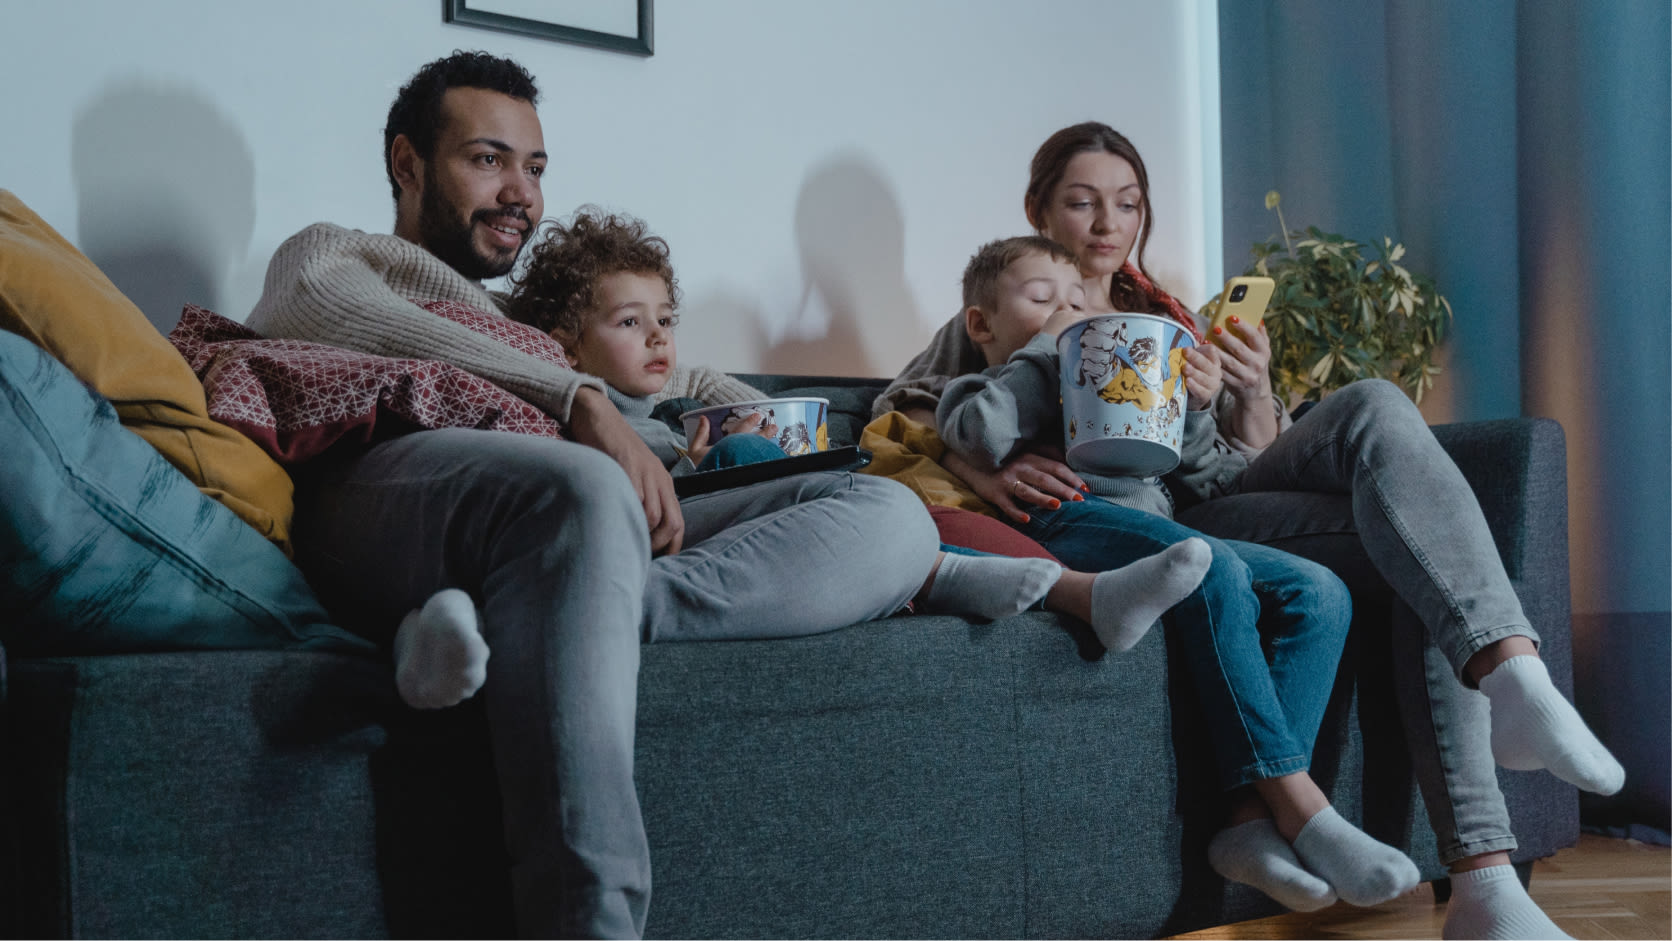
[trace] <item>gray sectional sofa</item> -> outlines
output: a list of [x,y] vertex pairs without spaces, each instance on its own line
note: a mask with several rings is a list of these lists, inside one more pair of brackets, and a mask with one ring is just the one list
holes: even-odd
[[[1104,656],[1089,632],[1047,614],[1031,614],[987,624],[942,617],[898,617],[799,640],[647,645],[641,670],[637,776],[656,878],[648,934],[659,937],[1139,937],[1176,933],[1277,911],[1264,896],[1220,881],[1203,859],[1218,814],[1201,719],[1162,630],[1123,656]],[[383,659],[294,651],[203,652],[10,660],[0,672],[1,932],[16,937],[506,937],[514,931],[484,721],[475,705],[422,714],[400,706]],[[1287,546],[1334,567],[1354,588],[1357,622],[1316,751],[1314,771],[1348,818],[1411,853],[1428,879],[1443,876],[1410,768],[1391,681],[1390,595],[1349,536]],[[1558,683],[1569,693],[1570,663],[1564,441],[1555,422],[1525,418],[1436,428],[1476,489]],[[1500,772],[1526,862],[1576,842],[1577,793],[1545,773]],[[769,391],[831,397],[833,444],[853,441],[880,383],[787,376],[744,376]]]

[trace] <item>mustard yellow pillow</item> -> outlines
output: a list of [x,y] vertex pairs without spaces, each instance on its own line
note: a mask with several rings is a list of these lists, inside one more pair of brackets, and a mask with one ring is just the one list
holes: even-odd
[[179,353],[93,263],[10,192],[0,188],[0,327],[25,337],[47,351],[113,404],[124,426],[142,437],[207,495],[223,504],[288,553],[288,531],[293,508],[293,483],[282,468],[241,433],[208,418],[202,386]]
[[859,472],[890,478],[906,485],[927,505],[960,508],[998,519],[998,511],[975,492],[961,479],[937,463],[947,449],[934,427],[915,421],[899,411],[891,411],[875,419],[863,429],[858,445],[872,453],[874,459]]

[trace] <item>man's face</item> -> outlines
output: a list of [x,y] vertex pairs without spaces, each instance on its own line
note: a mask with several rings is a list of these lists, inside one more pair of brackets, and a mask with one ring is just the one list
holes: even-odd
[[539,119],[532,104],[498,92],[475,88],[451,88],[444,94],[442,105],[443,125],[430,160],[424,161],[416,241],[470,280],[480,280],[507,274],[544,212],[540,183],[547,161]]

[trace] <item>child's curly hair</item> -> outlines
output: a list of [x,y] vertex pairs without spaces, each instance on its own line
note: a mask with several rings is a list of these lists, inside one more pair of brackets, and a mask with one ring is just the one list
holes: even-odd
[[532,246],[527,266],[511,279],[513,287],[507,302],[508,317],[573,343],[587,326],[586,317],[595,308],[597,284],[607,275],[623,272],[660,276],[667,287],[670,300],[677,310],[680,298],[666,241],[647,232],[644,222],[630,216],[609,214],[593,206],[582,206],[567,224],[554,220],[544,221]]

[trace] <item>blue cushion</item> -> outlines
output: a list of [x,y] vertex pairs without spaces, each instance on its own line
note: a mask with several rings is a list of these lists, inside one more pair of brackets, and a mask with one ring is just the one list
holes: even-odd
[[17,655],[51,655],[171,649],[309,647],[366,650],[369,644],[332,625],[298,569],[272,544],[225,507],[208,498],[146,442],[121,426],[113,408],[50,355],[15,333],[0,331],[0,440],[7,451],[0,463],[0,601],[8,615],[0,624],[0,640]]

